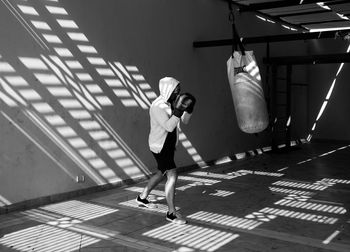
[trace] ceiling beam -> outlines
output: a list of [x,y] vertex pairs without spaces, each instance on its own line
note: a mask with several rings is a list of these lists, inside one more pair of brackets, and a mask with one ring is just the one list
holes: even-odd
[[[299,25],[290,23],[283,20],[277,16],[273,16],[262,12],[260,11],[253,11],[259,16],[265,18],[280,24],[283,25],[285,25],[291,28],[293,28],[300,31],[308,31],[307,29]],[[226,0],[228,1],[232,1],[231,3],[238,7],[238,10],[242,8],[246,7],[246,5],[244,5],[234,2],[231,0]]]
[[[287,34],[281,35],[266,36],[254,37],[248,37],[242,39],[243,44],[254,44],[258,43],[279,42],[283,42],[301,40],[319,39],[332,38],[336,38],[337,31],[324,31],[326,32],[304,33]],[[193,47],[197,48],[206,47],[228,46],[232,46],[233,40],[231,39],[224,39],[220,40],[200,41],[193,41]],[[350,29],[348,30],[341,30],[342,34],[350,33]]]
[[329,20],[314,22],[304,22],[299,24],[305,26],[309,25],[314,24],[319,24],[334,23],[348,22],[348,20],[342,19],[335,19],[337,20],[332,19],[334,20]]
[[343,53],[341,54],[331,54],[317,55],[299,56],[295,56],[275,57],[263,58],[263,62],[264,64],[275,65],[301,65],[318,64],[322,64],[341,63],[350,62],[350,54],[348,53]]
[[286,17],[307,15],[316,14],[327,13],[332,12],[334,11],[330,10],[322,9],[323,10],[315,11],[299,12],[284,14],[280,14],[275,16],[282,17],[286,18],[284,17]]
[[[275,1],[271,2],[259,3],[247,5],[242,5],[239,9],[240,12],[255,11],[263,10],[266,9],[270,9],[293,6],[300,5],[300,0],[282,0],[280,1]],[[321,2],[323,2],[327,5],[328,4],[334,5],[335,4],[347,3],[349,1],[339,0],[328,0],[324,1]],[[315,3],[320,2],[320,0],[303,0],[302,5]]]
[[[280,0],[282,1],[278,1],[259,3],[246,5],[242,6],[239,10],[241,12],[256,11],[266,9],[271,9],[284,7],[288,7],[298,5],[300,4],[300,0]],[[302,4],[306,4],[305,0],[304,0]],[[317,1],[315,0],[314,2],[319,2],[319,0]]]
[[330,5],[334,5],[341,4],[349,3],[349,1],[347,0],[339,0],[337,1],[326,1],[328,6]]

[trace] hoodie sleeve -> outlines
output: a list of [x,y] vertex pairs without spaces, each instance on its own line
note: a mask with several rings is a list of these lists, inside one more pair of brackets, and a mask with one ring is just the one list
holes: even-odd
[[151,114],[154,119],[168,132],[172,132],[176,127],[178,124],[180,120],[181,119],[175,116],[171,116],[170,119],[168,115],[162,108],[156,106],[151,108]]

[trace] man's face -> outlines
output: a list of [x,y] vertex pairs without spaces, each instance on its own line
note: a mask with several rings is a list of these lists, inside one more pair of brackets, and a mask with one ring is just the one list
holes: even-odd
[[180,84],[178,84],[174,90],[173,93],[175,96],[178,96],[180,92],[181,88],[180,89]]
[[168,100],[168,102],[173,103],[171,102],[175,101],[176,97],[180,94],[181,89],[180,84],[178,84],[172,93]]

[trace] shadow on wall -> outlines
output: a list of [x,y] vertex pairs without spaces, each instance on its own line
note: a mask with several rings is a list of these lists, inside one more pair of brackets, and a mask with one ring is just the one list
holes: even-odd
[[[141,108],[146,114],[152,102],[157,96],[136,66],[124,65],[119,62],[111,62],[105,61],[72,19],[66,10],[60,4],[58,0],[24,1],[17,0],[13,1],[2,0],[2,3],[25,29],[41,49],[40,53],[34,56],[32,51],[27,55],[14,55],[10,53],[0,52],[0,99],[3,105],[0,111],[1,117],[5,118],[28,140],[33,144],[70,178],[72,182],[85,182],[85,176],[91,181],[90,185],[114,184],[129,179],[135,179],[152,173],[102,115],[103,108],[115,107],[120,101],[128,114],[127,108]],[[187,152],[199,166],[205,166],[205,163],[187,138],[184,132],[180,132],[180,141]],[[0,199],[0,206],[12,204],[3,194]],[[78,176],[74,169],[78,170],[85,175]]]

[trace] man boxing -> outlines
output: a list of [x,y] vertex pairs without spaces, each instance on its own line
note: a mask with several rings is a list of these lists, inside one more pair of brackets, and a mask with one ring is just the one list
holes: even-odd
[[174,160],[175,151],[178,140],[178,127],[180,120],[187,125],[192,114],[196,99],[190,93],[180,94],[180,86],[179,81],[171,77],[165,77],[160,80],[159,84],[160,96],[152,102],[150,109],[150,123],[149,146],[151,151],[157,162],[158,170],[150,179],[140,195],[136,198],[136,202],[140,205],[150,208],[156,208],[156,205],[149,202],[147,198],[149,194],[162,180],[166,174],[167,180],[165,186],[165,194],[168,207],[168,211],[166,215],[166,220],[170,221],[177,224],[186,224],[187,222],[176,210],[174,202],[175,194],[175,188],[177,177],[176,166]]

